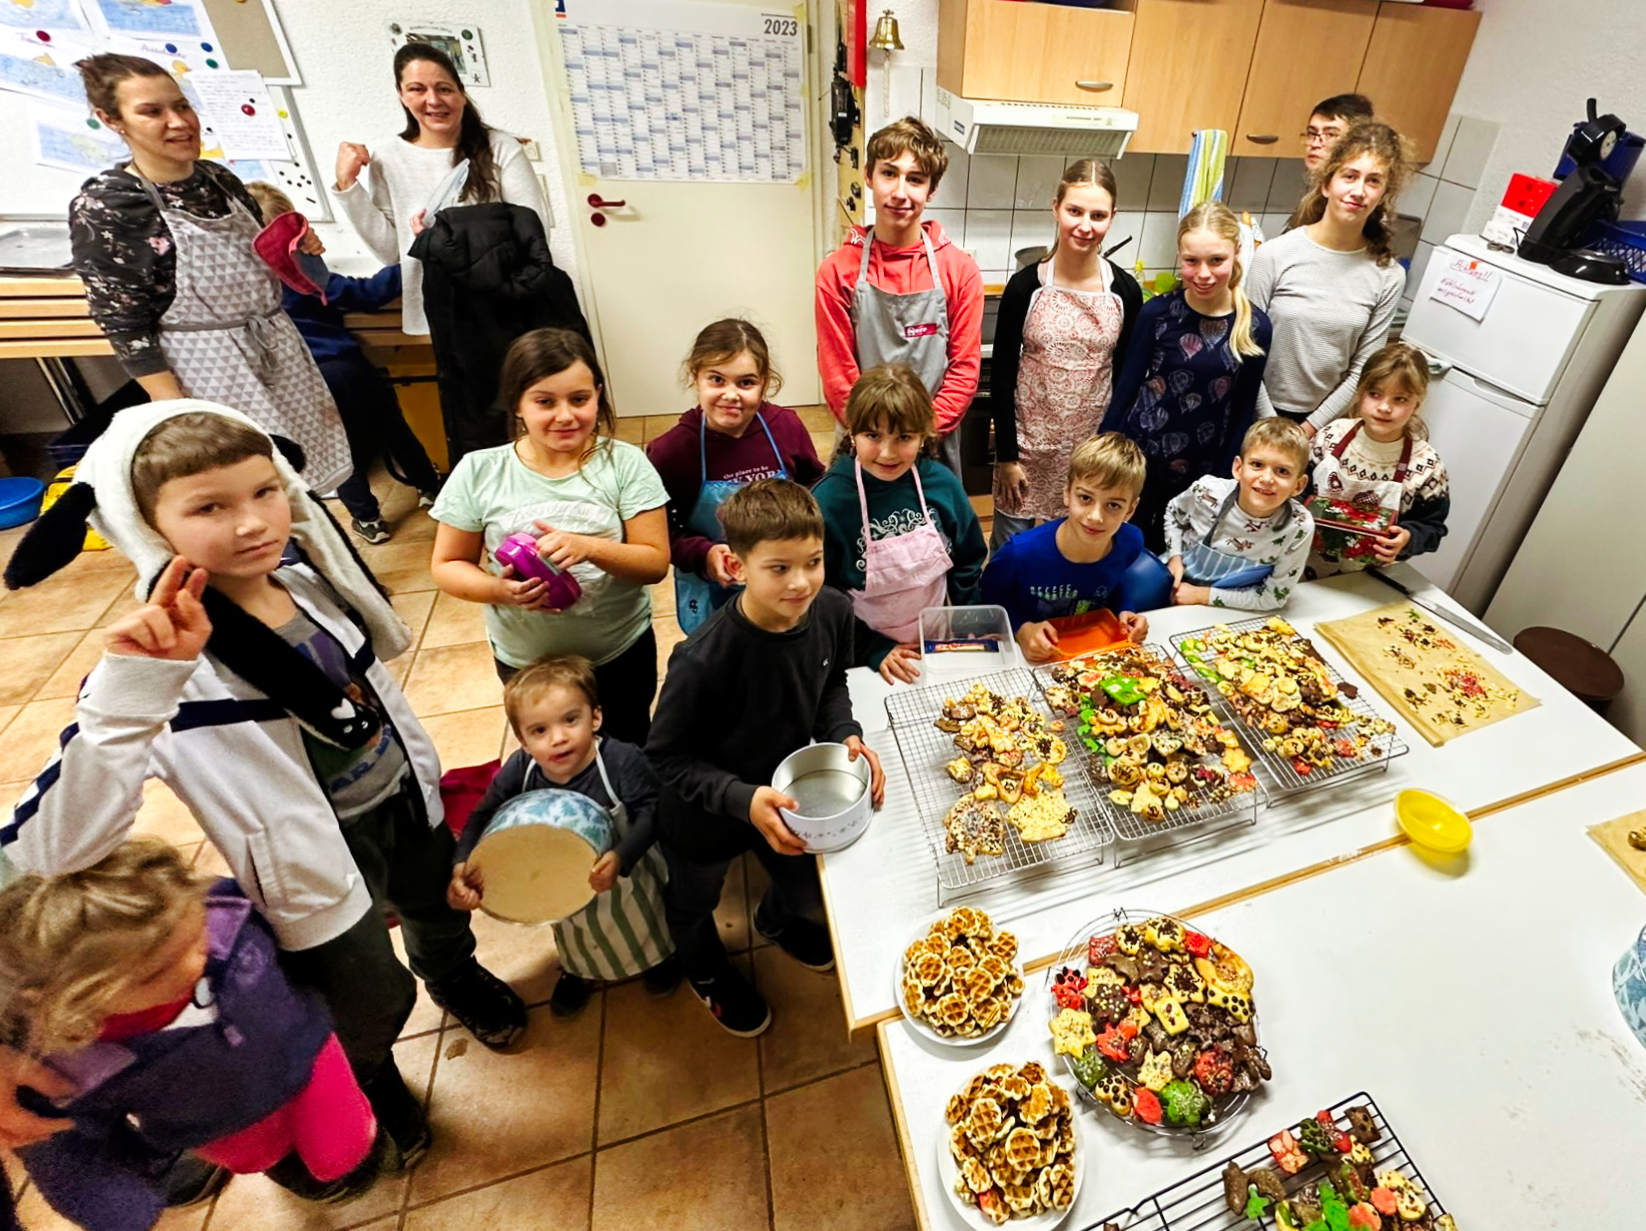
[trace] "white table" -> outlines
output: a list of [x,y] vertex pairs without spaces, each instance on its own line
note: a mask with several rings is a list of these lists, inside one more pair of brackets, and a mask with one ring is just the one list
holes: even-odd
[[[1019,934],[1025,961],[1038,965],[1060,951],[1073,931],[1105,907],[1130,901],[1178,914],[1241,898],[1339,864],[1391,840],[1396,833],[1390,801],[1407,785],[1435,790],[1475,816],[1625,764],[1646,760],[1646,755],[1521,655],[1494,653],[1468,635],[1447,627],[1540,701],[1540,707],[1433,748],[1322,640],[1315,643],[1345,678],[1360,685],[1371,704],[1394,721],[1410,751],[1383,772],[1261,810],[1255,824],[1116,866],[1113,860],[1054,876],[1003,878],[944,901],[976,904]],[[863,838],[845,850],[819,859],[849,1029],[858,1030],[897,1014],[894,969],[919,924],[940,909],[935,863],[916,810],[910,783],[885,724],[883,683],[854,671],[853,698],[869,744],[881,754],[888,780],[886,803]],[[1367,576],[1348,576],[1300,586],[1283,616],[1307,636],[1318,622],[1339,619],[1401,600],[1394,591]],[[1151,613],[1150,641],[1166,647],[1171,635],[1241,618],[1240,614],[1190,606]]]
[[[1586,827],[1646,807],[1646,766],[1634,766],[1503,811],[1479,823],[1471,849],[1456,859],[1431,861],[1410,847],[1392,848],[1322,876],[1195,917],[1196,924],[1238,949],[1254,966],[1262,1040],[1274,1065],[1274,1079],[1203,1154],[1083,1108],[1089,1168],[1084,1189],[1065,1228],[1076,1231],[1361,1089],[1370,1093],[1463,1231],[1609,1231],[1640,1227],[1646,1205],[1646,1169],[1637,1164],[1646,1131],[1646,1051],[1625,1025],[1611,993],[1611,968],[1646,922],[1646,897],[1585,833]],[[1000,1040],[966,1050],[929,1043],[898,1019],[876,1029],[920,1226],[957,1231],[965,1226],[935,1174],[945,1101],[988,1064],[1038,1059],[1067,1087],[1074,1083],[1050,1047],[1043,977],[1030,977],[1025,1002]],[[1123,900],[1144,909],[1159,906],[1153,885]]]

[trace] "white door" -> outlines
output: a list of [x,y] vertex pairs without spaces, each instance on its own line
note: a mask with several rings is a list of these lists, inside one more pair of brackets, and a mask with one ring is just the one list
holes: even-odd
[[[578,248],[586,310],[593,327],[618,415],[677,415],[693,401],[679,380],[681,366],[699,329],[721,317],[744,316],[762,329],[784,383],[780,401],[792,405],[820,403],[813,308],[817,249],[812,186],[817,159],[816,143],[808,131],[807,173],[793,183],[682,181],[592,175],[582,171],[558,23],[547,3],[536,5],[545,79],[549,89]],[[699,20],[708,6],[689,0],[658,0],[639,6],[667,17],[672,8],[684,21]],[[681,138],[681,122],[659,101],[653,133],[660,142]],[[620,88],[660,100],[662,87],[649,74],[626,74]],[[567,8],[600,17],[621,11],[615,0],[571,0]],[[814,117],[811,65],[803,54],[800,67],[807,130]],[[757,4],[729,0],[738,7],[757,11]],[[784,5],[791,16],[803,11]]]
[[[1447,533],[1437,551],[1416,557],[1412,562],[1426,577],[1473,609],[1470,596],[1459,592],[1458,583],[1477,548],[1488,537],[1481,534],[1511,472],[1537,408],[1482,383],[1455,368],[1432,380],[1422,410],[1431,442],[1448,470],[1451,502]],[[1489,547],[1512,551],[1514,544],[1493,544]]]

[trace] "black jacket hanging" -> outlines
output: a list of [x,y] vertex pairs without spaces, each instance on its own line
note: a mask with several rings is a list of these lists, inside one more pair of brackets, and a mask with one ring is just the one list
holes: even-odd
[[408,254],[424,262],[423,296],[434,347],[450,467],[469,451],[504,444],[512,438],[512,407],[497,406],[498,378],[505,353],[515,337],[537,328],[558,326],[590,336],[571,278],[554,264],[539,216],[529,208],[500,202],[444,208],[414,242]]

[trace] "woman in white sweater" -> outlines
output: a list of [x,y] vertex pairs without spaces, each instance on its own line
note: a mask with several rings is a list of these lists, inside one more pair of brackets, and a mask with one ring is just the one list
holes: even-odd
[[[430,333],[423,305],[421,262],[405,254],[424,223],[423,213],[433,194],[459,160],[468,159],[468,175],[460,204],[502,201],[534,209],[548,231],[547,213],[538,180],[517,139],[487,126],[468,97],[449,57],[432,46],[413,43],[403,46],[394,56],[395,85],[408,122],[402,132],[371,153],[365,145],[345,141],[339,148],[333,193],[345,216],[380,261],[402,265],[404,332],[420,336]],[[369,187],[360,180],[360,172],[368,167]]]
[[1394,256],[1390,223],[1396,198],[1413,169],[1404,139],[1387,124],[1367,120],[1353,126],[1339,141],[1328,160],[1311,175],[1311,189],[1298,210],[1302,224],[1260,247],[1252,263],[1246,288],[1253,304],[1268,314],[1274,332],[1256,412],[1260,417],[1279,413],[1299,423],[1310,437],[1354,408],[1355,388],[1365,361],[1385,343],[1404,285],[1405,271]]

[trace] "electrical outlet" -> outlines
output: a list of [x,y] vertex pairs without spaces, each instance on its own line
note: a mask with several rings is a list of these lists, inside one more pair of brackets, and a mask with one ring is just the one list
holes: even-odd
[[523,142],[523,147],[528,160],[535,162],[541,161],[541,150],[536,139],[530,139]]

